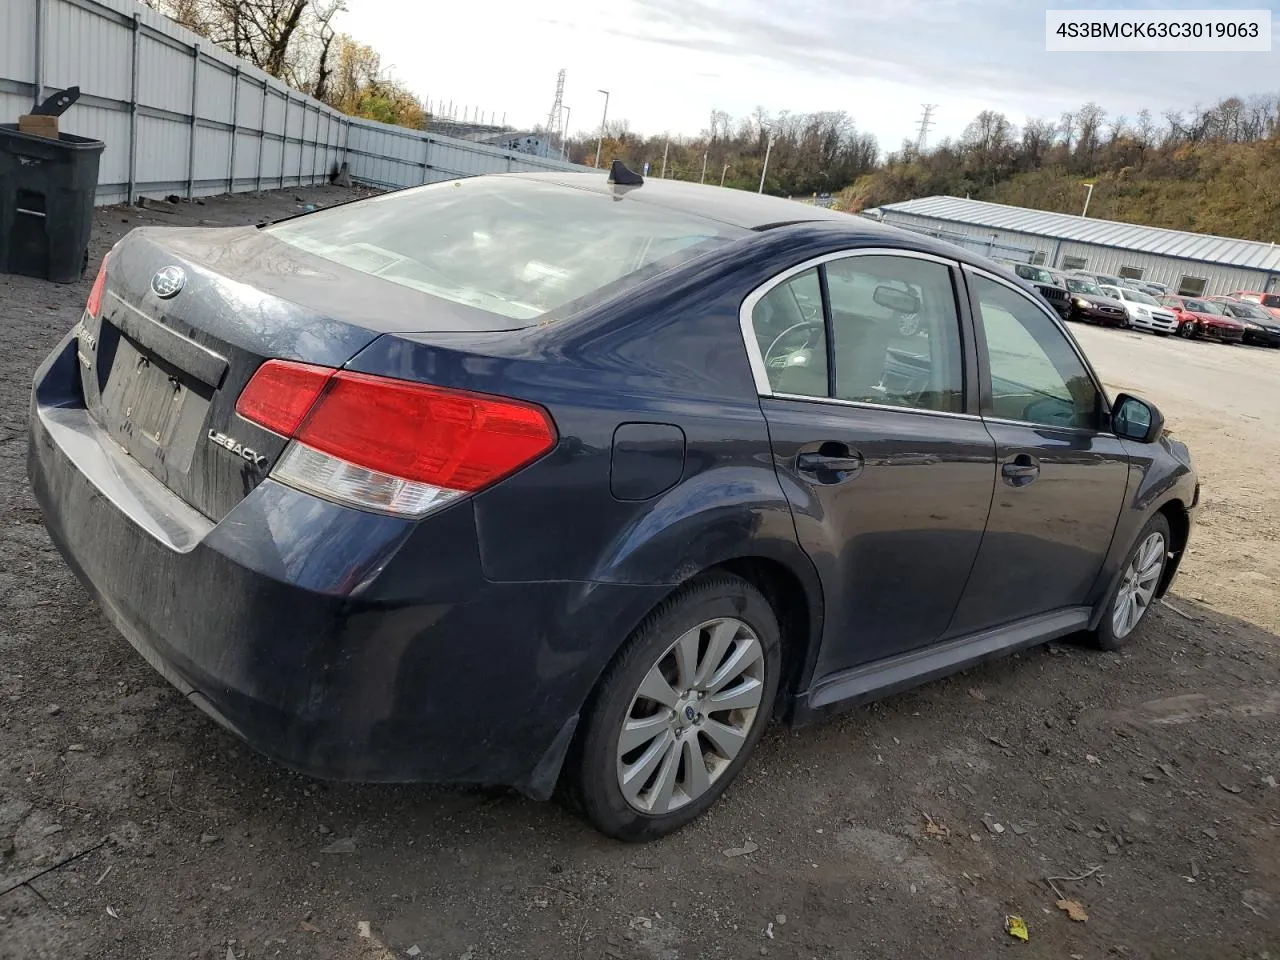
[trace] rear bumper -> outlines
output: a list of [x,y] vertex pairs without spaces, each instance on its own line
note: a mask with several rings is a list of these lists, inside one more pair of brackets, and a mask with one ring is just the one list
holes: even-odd
[[266,480],[215,525],[176,498],[106,438],[75,398],[75,343],[68,339],[38,371],[30,416],[29,478],[53,542],[120,632],[164,676],[197,706],[260,752],[300,772],[339,780],[507,783],[539,798],[549,795],[582,704],[605,662],[666,588],[584,583],[493,583],[481,573],[471,506],[467,501],[417,524],[340,507]]

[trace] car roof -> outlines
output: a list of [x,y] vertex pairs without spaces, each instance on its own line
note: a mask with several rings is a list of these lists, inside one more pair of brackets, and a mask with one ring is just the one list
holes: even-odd
[[510,174],[505,176],[558,184],[568,187],[655,205],[754,230],[795,223],[825,221],[855,223],[863,232],[878,224],[874,221],[846,213],[782,198],[734,189],[682,181],[648,178],[639,186],[613,185],[598,173],[547,172]]

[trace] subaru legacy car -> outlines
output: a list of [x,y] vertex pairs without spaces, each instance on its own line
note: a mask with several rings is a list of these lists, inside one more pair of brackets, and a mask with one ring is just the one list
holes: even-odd
[[313,776],[370,781],[448,781],[512,786],[537,799],[561,791],[600,831],[625,840],[653,838],[693,820],[739,775],[770,720],[799,724],[1053,638],[1085,633],[1106,649],[1128,642],[1173,578],[1193,524],[1199,489],[1188,452],[1149,402],[1107,392],[1055,312],[1019,278],[956,246],[837,212],[726,189],[641,178],[617,164],[613,173],[512,174],[439,183],[333,207],[259,228],[137,228],[103,262],[82,317],[35,374],[28,473],[54,543],[124,637],[193,704],[267,756]]

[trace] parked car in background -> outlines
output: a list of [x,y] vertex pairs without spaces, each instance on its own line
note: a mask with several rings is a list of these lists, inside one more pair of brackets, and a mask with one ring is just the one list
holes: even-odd
[[1214,339],[1226,343],[1238,343],[1243,341],[1244,327],[1242,323],[1226,315],[1220,306],[1204,299],[1178,296],[1167,296],[1159,299],[1160,303],[1173,311],[1178,319],[1177,334],[1189,339],[1202,338]]
[[1068,272],[1077,277],[1089,280],[1098,285],[1120,286],[1126,282],[1116,276],[1084,270],[1077,270]]
[[1012,263],[1013,273],[1031,283],[1059,314],[1065,318],[1071,312],[1070,297],[1065,282],[1060,282],[1046,269],[1037,265],[1025,263]]
[[1154,297],[1166,296],[1170,294],[1170,289],[1168,285],[1154,281],[1140,280],[1132,280],[1127,282],[1127,286],[1134,288]]
[[1139,290],[1122,287],[1108,286],[1100,286],[1100,290],[1108,296],[1120,301],[1125,307],[1130,325],[1165,336],[1177,331],[1177,316],[1169,309],[1163,306],[1154,298]]
[[1238,291],[1226,295],[1230,297],[1259,305],[1280,320],[1280,294],[1257,291]]
[[1225,297],[1208,298],[1208,302],[1216,304],[1222,308],[1226,315],[1244,325],[1243,339],[1245,343],[1265,346],[1280,347],[1280,320],[1259,304]]
[[1034,264],[1017,262],[1012,264],[1012,268],[1017,275],[1035,284],[1049,284],[1065,289],[1065,283],[1058,280],[1048,268]]
[[[1061,319],[1024,282],[960,247],[867,220],[747,192],[639,177],[617,164],[610,178],[566,172],[485,176],[415,187],[253,228],[139,228],[106,255],[81,317],[36,371],[30,405],[29,479],[53,542],[123,636],[183,694],[151,710],[197,706],[258,749],[303,773],[341,779],[504,784],[544,800],[560,787],[606,835],[639,842],[673,831],[705,811],[741,772],[771,719],[799,724],[1081,630],[1106,650],[1127,643],[1174,578],[1201,497],[1192,458],[1151,403],[1107,392]],[[901,337],[902,317],[919,317],[922,334]],[[842,749],[838,734],[811,749]]]
[[1113,297],[1104,294],[1100,287],[1090,279],[1083,277],[1068,275],[1066,281],[1070,298],[1067,319],[1091,322],[1116,327],[1122,327],[1128,325],[1128,313],[1123,303]]

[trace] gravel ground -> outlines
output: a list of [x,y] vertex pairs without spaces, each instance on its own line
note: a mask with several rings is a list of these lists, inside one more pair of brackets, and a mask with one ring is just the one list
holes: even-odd
[[[678,835],[642,848],[607,842],[553,804],[535,804],[503,791],[323,784],[293,775],[256,756],[184,702],[107,624],[49,543],[25,481],[27,389],[34,367],[79,314],[93,275],[74,286],[0,277],[0,316],[11,346],[0,355],[0,936],[0,958],[468,958],[842,958],[1022,956],[1040,958],[1280,957],[1280,671],[1277,528],[1280,482],[1280,351],[1198,344],[1084,327],[1078,332],[1107,382],[1154,398],[1198,456],[1206,486],[1204,514],[1172,603],[1156,612],[1144,642],[1117,656],[1057,644],[930,685],[802,732],[772,731],[743,779],[708,816]],[[92,263],[126,230],[145,223],[245,223],[348,197],[345,191],[323,188],[136,210],[100,210]],[[1006,914],[1024,917],[1031,940],[1020,944],[1003,931]],[[1054,905],[1060,894],[1088,912],[1079,922]]]

